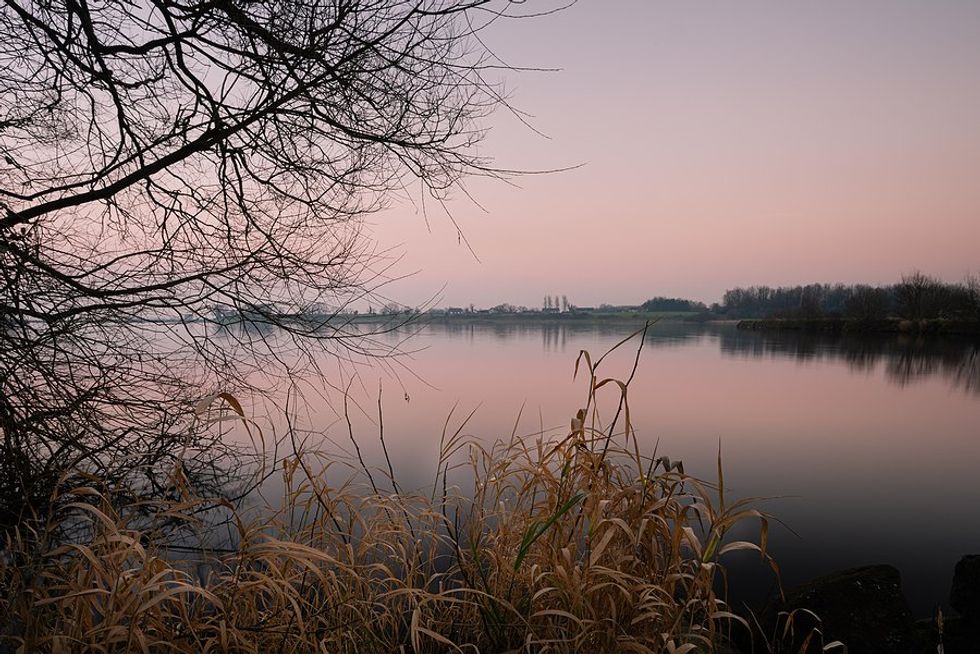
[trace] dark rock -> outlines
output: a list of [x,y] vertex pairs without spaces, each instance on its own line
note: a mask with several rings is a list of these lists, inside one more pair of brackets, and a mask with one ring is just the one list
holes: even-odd
[[950,595],[950,605],[966,620],[974,622],[980,622],[980,555],[966,555],[955,566],[952,588]]
[[[785,602],[772,602],[763,615],[769,634],[783,635],[786,622],[785,613],[793,615],[791,634],[781,643],[786,651],[820,652],[823,645],[836,640],[845,643],[849,654],[898,654],[913,651],[915,641],[912,615],[901,588],[900,574],[893,566],[876,565],[837,572],[814,580],[787,592]],[[808,636],[811,640],[805,649],[801,649]],[[819,629],[821,635],[811,635],[814,629]],[[818,622],[807,610],[820,618]]]

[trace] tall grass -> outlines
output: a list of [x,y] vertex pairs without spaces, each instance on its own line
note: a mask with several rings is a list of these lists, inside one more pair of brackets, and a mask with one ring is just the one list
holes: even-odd
[[[733,630],[748,628],[719,594],[725,572],[720,559],[733,550],[753,550],[766,559],[767,518],[743,501],[727,502],[720,462],[716,483],[709,485],[685,474],[681,465],[642,452],[629,418],[629,382],[600,378],[599,363],[583,352],[577,365],[588,380],[587,402],[576,411],[567,432],[526,438],[511,437],[487,444],[444,430],[433,486],[422,491],[381,492],[368,467],[346,483],[336,484],[328,453],[296,450],[279,465],[285,492],[281,502],[248,519],[226,506],[234,531],[233,548],[187,552],[163,545],[151,524],[139,521],[96,483],[77,487],[57,498],[57,509],[41,524],[24,523],[8,534],[0,562],[0,642],[17,651],[272,652],[713,652]],[[160,520],[196,527],[201,501],[187,496],[157,507]],[[758,542],[732,541],[727,535],[744,519],[759,523]],[[85,524],[84,537],[64,543],[64,524]],[[596,402],[600,393],[611,393],[614,410],[604,419]],[[461,490],[450,482],[463,467],[473,486]],[[229,403],[230,411],[242,415],[240,404]]]

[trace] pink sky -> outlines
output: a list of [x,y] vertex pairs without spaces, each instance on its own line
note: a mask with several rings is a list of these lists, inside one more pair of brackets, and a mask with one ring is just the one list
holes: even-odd
[[515,73],[506,78],[516,106],[534,115],[533,124],[551,138],[541,138],[502,112],[494,118],[492,135],[480,148],[504,168],[543,169],[585,164],[575,171],[516,180],[520,188],[479,180],[469,186],[487,213],[461,195],[449,205],[480,260],[457,242],[456,230],[445,216],[430,207],[431,233],[413,206],[404,202],[370,219],[381,246],[399,246],[404,256],[396,271],[419,273],[392,286],[387,293],[405,304],[419,303],[445,286],[440,305],[541,304],[543,294],[566,294],[574,304],[637,303],[656,295],[677,295],[715,302],[729,286],[813,282],[891,282],[915,268],[955,281],[980,269],[980,3],[967,1],[700,2],[693,0],[583,0],[557,16],[503,26],[488,34],[488,42],[503,59],[514,65],[562,68],[558,73]]

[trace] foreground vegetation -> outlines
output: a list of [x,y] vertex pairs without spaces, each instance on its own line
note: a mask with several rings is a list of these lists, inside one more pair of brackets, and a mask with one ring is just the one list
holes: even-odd
[[[19,651],[352,652],[532,651],[537,652],[669,652],[716,651],[736,631],[750,626],[725,603],[723,556],[735,550],[754,550],[766,559],[768,518],[742,501],[727,503],[720,460],[717,484],[707,484],[687,475],[678,463],[641,452],[629,419],[628,382],[600,378],[587,352],[578,358],[589,378],[587,401],[565,433],[522,439],[514,434],[487,447],[463,434],[464,425],[444,430],[432,488],[411,492],[398,488],[390,462],[384,475],[360,463],[358,473],[338,483],[335,457],[299,447],[278,466],[284,497],[250,518],[227,503],[216,509],[190,493],[178,468],[172,476],[173,498],[150,505],[131,506],[94,478],[80,479],[56,496],[44,520],[25,521],[9,531],[0,558],[0,644]],[[228,395],[207,410],[213,420],[247,422],[240,405]],[[727,534],[745,519],[759,522],[759,542],[731,541]],[[225,514],[231,537],[222,547],[205,546],[218,512]],[[461,491],[453,482],[460,477],[472,485]],[[600,417],[599,394],[610,404]]]

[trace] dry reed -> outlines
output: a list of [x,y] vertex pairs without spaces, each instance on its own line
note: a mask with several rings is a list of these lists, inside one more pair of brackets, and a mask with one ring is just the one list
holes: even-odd
[[[286,494],[283,503],[247,520],[229,508],[235,546],[183,555],[161,543],[152,525],[137,519],[94,482],[56,497],[58,509],[43,524],[23,524],[9,534],[0,558],[0,650],[68,652],[529,652],[716,652],[733,628],[748,628],[718,594],[724,572],[719,560],[730,551],[752,549],[766,558],[767,517],[743,501],[727,503],[720,461],[716,485],[700,482],[666,459],[642,454],[629,419],[628,383],[601,378],[587,352],[578,358],[589,378],[588,398],[565,434],[524,439],[514,436],[489,445],[445,430],[435,480],[426,492],[361,492],[356,483],[332,484],[330,456],[297,450],[279,465]],[[193,526],[201,501],[188,497],[161,506],[156,515]],[[759,543],[729,540],[734,524],[749,519],[760,522]],[[597,392],[614,391],[612,419],[602,424],[597,407]],[[465,467],[473,488],[460,492],[448,479]],[[85,524],[84,537],[64,543],[64,524]],[[243,415],[239,404],[225,400],[234,414]]]

